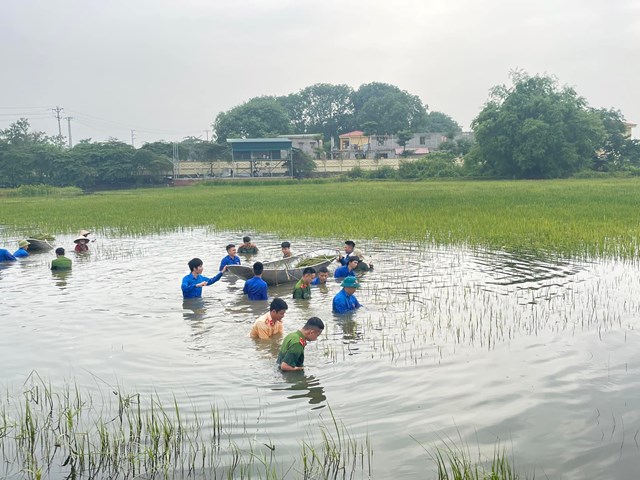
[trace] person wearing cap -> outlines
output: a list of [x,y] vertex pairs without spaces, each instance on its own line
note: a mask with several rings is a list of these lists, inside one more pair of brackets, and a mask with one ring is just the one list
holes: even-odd
[[304,351],[308,342],[316,340],[321,334],[324,329],[324,324],[320,318],[311,316],[300,330],[290,333],[284,338],[277,360],[277,366],[284,372],[304,370]]
[[88,238],[84,236],[80,236],[74,240],[75,245],[76,244],[75,248],[75,252],[80,253],[88,252],[89,250],[89,240]]
[[201,259],[197,258],[194,258],[188,262],[188,266],[191,272],[183,278],[181,286],[184,299],[191,298],[199,298],[202,294],[202,287],[210,285],[218,281],[222,276],[227,267],[225,266],[217,275],[212,278],[207,278],[202,275],[203,269],[203,263]]
[[323,266],[318,269],[316,278],[311,282],[311,285],[325,285],[327,281],[329,276],[329,272],[328,268]]
[[352,255],[348,257],[348,262],[347,264],[337,268],[334,273],[334,278],[342,278],[350,276],[356,276],[355,272],[358,267],[360,261],[359,257]]
[[8,250],[4,249],[0,249],[0,262],[10,262],[17,261],[17,260],[14,255],[9,252]]
[[51,264],[51,270],[68,270],[72,268],[72,261],[65,256],[65,249],[59,246],[55,251],[56,255],[56,259],[53,260]]
[[237,251],[235,244],[230,244],[225,247],[228,254],[222,259],[220,264],[219,271],[223,271],[224,268],[229,265],[240,265],[241,263],[240,258],[236,255]]
[[28,251],[27,251],[30,244],[28,241],[23,239],[18,242],[18,244],[19,248],[13,254],[14,258],[28,257],[29,255]]
[[283,299],[275,297],[272,301],[269,307],[269,312],[259,317],[255,322],[250,331],[250,338],[268,339],[275,335],[283,333],[283,323],[282,321],[288,308],[287,304]]
[[292,256],[291,247],[291,246],[290,242],[286,241],[285,241],[281,243],[281,249],[283,256],[283,258],[288,258]]
[[257,254],[258,252],[258,248],[255,244],[251,243],[251,239],[249,236],[245,236],[244,238],[243,236],[243,244],[238,247],[237,253],[242,254]]
[[263,264],[260,262],[255,262],[253,265],[253,269],[254,277],[246,281],[243,288],[243,293],[248,295],[248,300],[268,300],[268,284],[261,278],[264,268]]
[[364,256],[361,250],[355,248],[356,246],[355,242],[348,240],[345,243],[344,249],[345,255],[343,256],[339,256],[337,260],[341,265],[346,266],[349,262],[349,257],[353,256],[357,256],[360,261],[357,270],[360,271],[364,271],[368,270],[373,267],[373,265],[365,261]]
[[311,283],[315,277],[316,272],[314,268],[310,267],[305,267],[302,273],[302,277],[296,284],[293,291],[293,299],[307,299],[311,298]]
[[350,312],[362,306],[358,301],[354,294],[356,290],[360,285],[356,277],[354,276],[348,276],[341,282],[342,290],[333,298],[332,307],[333,313],[342,314]]

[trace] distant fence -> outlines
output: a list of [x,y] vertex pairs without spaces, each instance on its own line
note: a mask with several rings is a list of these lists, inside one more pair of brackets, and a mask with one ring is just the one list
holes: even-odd
[[[257,176],[266,177],[272,176],[277,177],[289,176],[289,169],[282,162],[258,163],[259,168],[252,173],[251,169],[252,165],[250,161],[221,161],[203,162],[184,161],[178,163],[174,172],[177,178],[196,178]],[[327,174],[336,174],[345,173],[356,167],[366,170],[376,170],[384,166],[397,169],[402,158],[395,158],[391,159],[325,159],[315,160],[316,166],[316,173]]]

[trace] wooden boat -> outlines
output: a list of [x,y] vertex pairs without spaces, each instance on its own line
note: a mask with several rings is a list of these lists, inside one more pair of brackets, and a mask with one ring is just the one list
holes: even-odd
[[26,238],[29,243],[29,251],[34,252],[42,252],[51,250],[54,248],[45,237],[45,239]]
[[[261,278],[269,285],[278,285],[293,282],[297,282],[302,276],[303,270],[308,267],[312,267],[317,270],[321,267],[326,267],[332,263],[336,258],[335,253],[314,251],[305,254],[297,255],[287,258],[268,262],[264,262],[264,270]],[[252,265],[229,265],[227,270],[240,278],[247,280],[254,277]]]

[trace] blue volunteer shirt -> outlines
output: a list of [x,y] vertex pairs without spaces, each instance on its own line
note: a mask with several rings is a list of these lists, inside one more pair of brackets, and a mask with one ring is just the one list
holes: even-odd
[[232,256],[228,255],[222,259],[220,264],[219,271],[221,271],[225,266],[230,265],[240,265],[241,263],[240,259],[236,254],[236,256],[232,258],[230,257]]
[[247,294],[249,300],[268,300],[268,286],[266,282],[259,277],[256,276],[246,281],[243,289],[243,293]]
[[332,307],[333,313],[341,314],[346,313],[361,307],[361,305],[357,299],[354,295],[348,295],[343,288],[339,293],[334,296]]
[[210,279],[201,275],[196,278],[191,274],[189,274],[183,278],[181,286],[184,298],[196,298],[201,297],[202,293],[202,287],[196,287],[196,284],[206,281],[208,286],[218,281],[222,277],[223,273],[221,272],[217,274],[217,275]]
[[15,256],[11,254],[8,250],[4,249],[0,249],[0,262],[12,261],[16,261],[16,260]]
[[334,274],[334,278],[342,278],[350,276],[356,276],[354,271],[349,271],[348,267],[349,266],[346,265],[339,267],[335,270]]
[[21,248],[20,248],[14,252],[13,255],[16,258],[24,257],[28,257],[29,255],[29,254],[25,249]]

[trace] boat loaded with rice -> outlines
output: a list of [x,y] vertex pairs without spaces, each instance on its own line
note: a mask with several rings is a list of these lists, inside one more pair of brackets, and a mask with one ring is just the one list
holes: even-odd
[[[317,271],[319,268],[328,266],[337,258],[335,253],[328,253],[325,251],[313,251],[308,253],[297,255],[287,258],[263,263],[264,267],[262,278],[268,285],[276,285],[298,281],[302,276],[303,270],[308,267],[312,267]],[[235,275],[245,280],[255,277],[254,276],[252,265],[229,265],[228,270]]]

